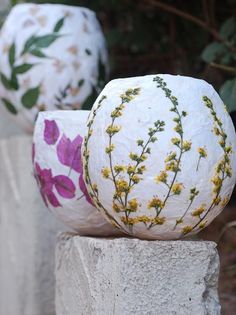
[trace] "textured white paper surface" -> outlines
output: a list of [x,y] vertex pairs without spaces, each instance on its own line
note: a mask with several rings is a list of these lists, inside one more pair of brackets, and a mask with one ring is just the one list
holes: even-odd
[[[235,176],[236,160],[235,156],[236,142],[235,131],[230,117],[223,103],[213,87],[204,81],[188,77],[166,75],[148,76],[114,80],[107,84],[94,105],[89,118],[89,131],[87,139],[84,143],[84,162],[85,178],[90,194],[102,213],[110,220],[114,220],[118,225],[128,233],[142,238],[165,239],[179,238],[185,235],[196,233],[210,223],[222,210],[229,199],[235,183]],[[135,167],[135,173],[128,174],[129,167]],[[154,129],[153,142],[150,140],[150,134]],[[123,167],[122,171],[117,171],[117,166]],[[139,175],[138,167],[144,167]],[[160,130],[155,133],[155,124]],[[137,165],[137,158],[142,160]],[[134,181],[130,178],[135,174]]]
[[0,96],[4,101],[6,106],[17,120],[26,130],[31,131],[38,112],[42,110],[73,109],[80,108],[89,96],[97,92],[103,87],[107,64],[107,54],[104,37],[94,12],[84,8],[61,5],[53,5],[19,4],[12,9],[1,30],[0,43],[0,51],[1,55],[0,62],[1,73],[0,84]]
[[110,235],[121,234],[120,231],[113,227],[103,217],[92,204],[87,192],[83,190],[85,187],[83,183],[81,154],[80,152],[83,137],[86,131],[86,122],[89,111],[57,111],[40,113],[35,126],[34,139],[33,159],[35,175],[43,198],[49,209],[63,222],[77,231],[81,234],[90,235],[101,235],[105,236]]

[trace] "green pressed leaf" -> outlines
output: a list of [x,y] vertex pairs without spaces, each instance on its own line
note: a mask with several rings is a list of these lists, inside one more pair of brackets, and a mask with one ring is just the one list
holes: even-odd
[[232,17],[228,19],[223,24],[221,27],[220,32],[220,36],[224,39],[228,40],[229,39],[233,36],[235,36],[236,32],[236,18],[234,17]]
[[65,19],[65,17],[64,17],[60,19],[59,19],[55,26],[53,30],[53,32],[59,32],[62,27],[63,27]]
[[35,56],[39,58],[47,58],[47,57],[42,51],[35,49],[31,50],[30,53],[34,56]]
[[78,87],[80,87],[84,84],[85,80],[83,79],[82,79],[78,81]]
[[27,63],[20,65],[13,68],[13,72],[16,74],[22,74],[30,70],[34,65],[35,64],[30,64]]
[[13,43],[10,48],[8,57],[10,66],[12,67],[14,65],[15,59],[15,51],[16,53],[15,43]]
[[220,94],[230,113],[231,112],[236,110],[236,77],[235,79],[229,80],[226,81],[220,89]]
[[11,82],[10,80],[11,88],[14,90],[18,90],[19,86],[16,74],[13,72],[11,76]]
[[13,104],[8,100],[4,98],[1,99],[3,103],[7,109],[9,111],[13,114],[16,115],[17,113],[17,111]]
[[23,50],[21,54],[22,55],[27,52],[29,52],[32,48],[33,45],[34,47],[35,39],[36,39],[35,35],[32,35],[25,43]]
[[1,81],[3,85],[6,89],[10,90],[12,89],[11,85],[11,81],[2,73],[0,73],[0,75]]
[[227,48],[221,43],[217,42],[212,42],[214,43],[209,44],[203,51],[201,56],[204,61],[208,63],[210,63],[216,60],[217,58],[218,57],[222,55],[226,52],[227,52]]
[[32,88],[27,91],[22,97],[21,101],[24,107],[28,109],[30,109],[36,105],[37,101],[39,96],[40,88],[39,86]]
[[82,106],[82,108],[88,110],[86,109],[90,110],[92,108],[93,104],[95,101],[97,97],[97,92],[94,86],[92,87],[92,91],[91,93],[84,102]]
[[38,36],[40,37],[35,37],[35,41],[34,42],[35,48],[46,48],[48,47],[55,41],[60,37],[61,37],[61,35],[55,34],[47,34],[49,35]]
[[92,53],[90,49],[86,48],[85,51],[87,55],[92,55]]

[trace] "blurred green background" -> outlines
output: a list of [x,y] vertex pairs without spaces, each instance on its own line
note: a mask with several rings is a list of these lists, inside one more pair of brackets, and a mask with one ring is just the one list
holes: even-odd
[[[105,33],[110,54],[111,72],[111,78],[123,77],[153,73],[166,73],[187,75],[205,79],[212,84],[218,91],[231,112],[236,110],[236,0],[191,0],[187,1],[181,0],[144,0],[140,1],[118,0],[57,0],[53,1],[30,1],[37,3],[43,3],[47,2],[83,6],[89,7],[96,12]],[[11,5],[27,1],[12,0]],[[2,21],[7,10],[1,12]]]

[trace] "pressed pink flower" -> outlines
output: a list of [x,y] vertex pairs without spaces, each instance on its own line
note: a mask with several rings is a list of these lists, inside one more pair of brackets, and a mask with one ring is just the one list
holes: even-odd
[[48,205],[48,201],[52,206],[57,207],[61,206],[58,200],[52,190],[53,189],[54,181],[51,170],[49,169],[41,169],[38,163],[36,161],[35,166],[35,175],[37,182],[39,186],[41,195],[47,207]]
[[44,139],[47,144],[52,145],[56,143],[59,137],[60,131],[59,133],[59,129],[55,121],[53,120],[46,120],[44,121],[45,125],[44,134]]
[[87,201],[88,202],[92,205],[93,205],[92,199],[91,198],[88,193],[85,183],[83,179],[83,173],[82,173],[79,178],[79,186]]
[[59,175],[54,177],[54,181],[55,187],[59,195],[65,198],[70,199],[75,197],[75,192],[76,188],[72,180],[68,177],[64,175]]
[[64,165],[69,167],[79,173],[83,172],[82,171],[81,151],[81,147],[83,138],[79,135],[72,141],[67,137],[63,135],[57,146],[57,155],[60,162]]

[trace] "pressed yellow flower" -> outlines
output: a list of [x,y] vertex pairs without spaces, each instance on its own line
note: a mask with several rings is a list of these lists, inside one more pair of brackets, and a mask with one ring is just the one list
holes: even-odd
[[179,138],[175,137],[171,139],[171,142],[175,145],[179,145],[181,140]]
[[111,172],[109,168],[108,167],[104,167],[101,172],[104,178],[109,178]]
[[147,158],[148,157],[144,154],[142,154],[140,158],[142,160],[140,161],[145,161]]
[[206,151],[203,147],[199,147],[198,150],[199,153],[202,158],[206,158],[207,156],[207,152]]
[[106,146],[105,152],[108,154],[112,152],[114,150],[115,146],[116,145],[113,144],[109,145],[107,148]]
[[225,172],[229,178],[230,177],[232,176],[232,171],[231,167],[227,167],[225,168]]
[[151,219],[152,223],[159,225],[161,225],[165,223],[166,219],[165,217],[158,217],[154,218],[152,220]]
[[217,175],[213,177],[211,181],[212,181],[215,186],[217,186],[217,187],[222,185],[222,179],[218,176]]
[[120,131],[121,127],[116,125],[111,125],[109,126],[108,126],[106,130],[107,134],[110,134],[108,135],[112,136],[116,133]]
[[167,163],[165,167],[166,171],[170,171],[174,172],[178,171],[179,167],[178,169],[178,165],[176,161],[172,161],[168,163],[168,165]]
[[129,175],[135,172],[136,168],[136,166],[133,166],[129,165],[127,169],[127,172]]
[[116,109],[114,110],[113,110],[110,116],[113,118],[117,118],[121,116],[122,116],[122,112],[120,110]]
[[119,208],[119,204],[118,206],[114,201],[113,204],[113,210],[118,213],[121,211],[120,206]]
[[219,197],[220,196],[213,198],[213,202],[212,200],[213,204],[217,205],[221,202],[221,198]]
[[135,219],[131,218],[127,218],[124,216],[122,216],[121,219],[122,222],[127,225],[127,224],[130,225],[134,225],[135,223]]
[[199,225],[199,228],[202,229],[206,226],[207,221],[203,222],[202,221]]
[[137,173],[140,174],[144,174],[142,173],[146,170],[146,166],[144,165],[141,166],[137,168]]
[[227,146],[225,149],[226,153],[232,153],[232,146]]
[[182,229],[182,233],[185,235],[189,233],[193,230],[192,226],[186,226]]
[[153,198],[153,199],[148,202],[148,207],[149,209],[154,208],[163,208],[164,204],[163,204],[162,200],[156,197]]
[[181,192],[183,188],[183,184],[181,183],[176,183],[174,184],[173,185],[171,190],[175,195],[179,195]]
[[196,209],[192,212],[192,216],[197,217],[201,215],[206,209],[206,205],[202,204],[201,206]]
[[127,181],[123,179],[120,179],[116,181],[117,191],[119,193],[125,192],[129,192],[130,190],[130,189],[129,185]]
[[170,161],[175,160],[176,156],[176,152],[172,152],[166,157],[165,162],[169,162]]
[[182,126],[179,124],[177,124],[174,128],[174,130],[178,133],[182,133],[183,129],[182,131]]
[[134,198],[128,201],[128,210],[133,212],[137,211],[138,207],[138,202],[136,198]]
[[155,177],[155,181],[158,183],[161,182],[166,183],[168,175],[166,171],[162,171],[159,175]]
[[151,220],[148,216],[143,215],[143,216],[136,217],[136,220],[139,222],[147,223],[152,221]]
[[134,153],[131,152],[129,155],[130,159],[136,161],[138,160],[136,159],[140,159],[139,158],[138,154]]
[[124,172],[126,170],[126,166],[120,165],[116,165],[115,164],[114,169],[116,173]]
[[140,182],[141,178],[137,175],[136,174],[131,176],[131,180],[136,184]]
[[225,140],[224,139],[220,139],[218,142],[222,148],[223,147],[225,146]]
[[176,225],[183,223],[183,219],[179,218],[181,219],[177,219],[176,221]]
[[227,205],[230,199],[228,196],[224,198],[221,202],[221,206],[224,207]]
[[220,130],[216,127],[214,127],[213,131],[214,129],[214,132],[217,136],[220,135]]
[[191,148],[192,142],[190,141],[184,141],[182,147],[184,151],[189,151]]

